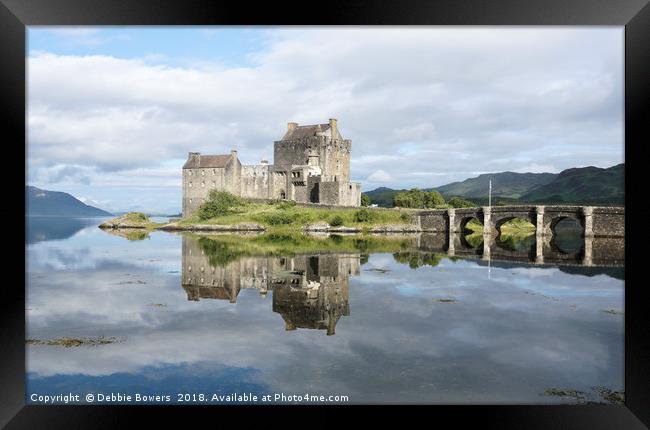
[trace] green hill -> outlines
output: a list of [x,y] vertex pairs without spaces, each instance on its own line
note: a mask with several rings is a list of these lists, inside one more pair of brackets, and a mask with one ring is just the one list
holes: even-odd
[[562,171],[552,182],[534,189],[522,196],[519,200],[523,202],[554,204],[568,203],[601,205],[606,204],[624,204],[624,163],[606,169],[591,166],[582,168],[573,168]]
[[[523,173],[507,172],[484,174],[459,182],[455,182],[435,188],[428,188],[423,190],[437,189],[447,200],[456,195],[471,200],[480,205],[486,205],[488,201],[489,180],[492,180],[492,204],[510,204],[533,203],[556,204],[561,203],[615,205],[624,204],[624,163],[606,169],[594,167],[576,168],[567,169],[558,174],[548,173]],[[366,192],[372,203],[384,207],[392,207],[394,194],[406,190],[395,190],[384,186],[374,190]]]
[[517,173],[508,171],[499,173],[482,174],[477,177],[467,179],[461,182],[455,182],[435,188],[445,197],[458,196],[469,198],[483,198],[487,197],[489,189],[489,181],[492,180],[492,196],[504,197],[511,199],[517,199],[535,188],[552,182],[558,175],[550,173]]
[[393,198],[395,194],[401,191],[406,191],[404,190],[394,190],[390,188],[382,187],[377,188],[377,189],[370,191],[364,193],[370,198],[371,204],[376,204],[381,207],[393,207]]

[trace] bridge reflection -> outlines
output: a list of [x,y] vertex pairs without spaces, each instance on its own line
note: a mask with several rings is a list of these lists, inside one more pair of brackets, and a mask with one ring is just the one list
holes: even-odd
[[[514,240],[510,237],[501,235],[464,235],[460,233],[449,235],[444,245],[430,241],[429,235],[423,234],[420,240],[420,248],[424,250],[446,252],[448,256],[453,256],[491,260],[514,261],[535,264],[559,265],[619,267],[624,266],[625,258],[624,238],[585,237],[577,235],[553,236],[532,235]],[[432,236],[440,241],[439,235]]]

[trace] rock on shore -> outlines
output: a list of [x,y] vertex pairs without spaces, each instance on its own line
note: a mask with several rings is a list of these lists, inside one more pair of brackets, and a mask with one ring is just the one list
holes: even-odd
[[183,225],[176,223],[170,223],[157,228],[157,229],[167,231],[264,231],[267,229],[263,226],[255,223],[241,223],[233,225],[202,224]]

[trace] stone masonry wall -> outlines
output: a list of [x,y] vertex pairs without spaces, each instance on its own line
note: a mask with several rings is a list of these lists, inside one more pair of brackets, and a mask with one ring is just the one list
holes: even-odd
[[241,197],[246,198],[269,198],[269,176],[270,172],[269,165],[262,164],[260,165],[243,165],[241,172]]

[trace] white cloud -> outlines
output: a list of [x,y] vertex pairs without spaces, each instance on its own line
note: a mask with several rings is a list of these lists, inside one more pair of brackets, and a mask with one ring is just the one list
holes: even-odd
[[367,180],[371,182],[388,182],[392,180],[393,179],[391,175],[390,174],[383,170],[378,170],[369,175],[367,179]]
[[549,164],[542,164],[544,165],[536,164],[530,164],[517,169],[514,171],[521,173],[542,173],[546,172],[551,173],[558,173],[558,169],[556,169],[553,165]]
[[[63,164],[92,168],[91,184],[156,184],[147,171],[166,168],[168,176],[159,183],[174,189],[180,200],[180,166],[168,166],[169,160],[182,160],[188,152],[225,153],[235,146],[245,164],[258,162],[262,155],[271,159],[273,141],[283,134],[287,122],[316,123],[337,116],[342,133],[353,141],[351,171],[353,180],[392,181],[388,186],[425,188],[467,178],[467,171],[522,170],[517,166],[552,167],[557,171],[577,164],[607,166],[622,161],[622,29],[419,28],[385,27],[377,28],[301,28],[266,31],[266,49],[251,56],[254,66],[231,67],[205,62],[172,67],[135,59],[123,59],[100,55],[80,56],[33,53],[29,58],[29,104],[28,117],[30,178],[47,178],[43,171]],[[409,173],[432,171],[430,176]]]

